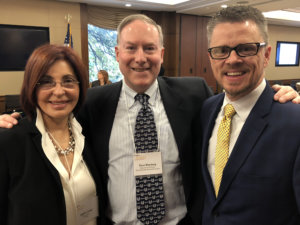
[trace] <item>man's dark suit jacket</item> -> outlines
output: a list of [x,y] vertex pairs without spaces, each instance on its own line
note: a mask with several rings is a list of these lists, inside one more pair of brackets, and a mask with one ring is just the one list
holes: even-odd
[[[41,146],[41,134],[35,126],[35,122],[30,122],[26,119],[21,119],[18,124],[11,129],[1,132],[0,137],[0,225],[66,225],[66,213],[63,189],[58,171],[55,168],[47,158]],[[100,215],[98,221],[99,225],[105,224],[105,219],[102,200],[103,192],[100,188],[102,187],[99,175],[86,146],[83,152],[83,157],[96,183],[99,200],[99,207]]]
[[[159,89],[164,107],[178,146],[185,197],[187,204],[191,197],[191,189],[193,185],[195,165],[195,151],[200,151],[200,147],[195,147],[193,144],[201,138],[201,134],[196,130],[200,128],[200,111],[204,100],[211,96],[211,92],[205,82],[200,78],[179,78],[159,77],[158,80]],[[85,105],[78,118],[83,128],[83,132],[87,141],[90,145],[101,174],[105,182],[105,188],[107,188],[108,175],[109,145],[110,136],[118,103],[122,86],[122,82],[118,82],[110,85],[89,89],[87,100]],[[192,225],[189,216],[180,223]],[[128,174],[128,176],[133,176],[133,174]],[[187,205],[187,206],[189,212],[189,205]]]
[[300,219],[300,106],[290,102],[283,104],[273,101],[274,91],[267,85],[245,122],[224,170],[222,181],[217,199],[214,193],[214,189],[207,166],[207,158],[209,141],[214,127],[215,121],[223,102],[224,94],[217,95],[211,98],[204,103],[202,113],[202,120],[204,137],[203,141],[202,162],[202,168],[203,176],[207,193],[205,199],[203,217],[203,225],[300,225]]

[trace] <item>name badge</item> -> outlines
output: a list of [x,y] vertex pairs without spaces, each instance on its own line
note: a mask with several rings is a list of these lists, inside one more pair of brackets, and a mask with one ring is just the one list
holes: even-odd
[[138,153],[134,154],[134,176],[154,175],[155,174],[162,174],[162,163],[161,152],[149,152],[147,153]]
[[79,225],[81,225],[85,224],[89,221],[99,216],[98,205],[98,200],[97,196],[92,196],[78,203],[77,208],[77,220]]

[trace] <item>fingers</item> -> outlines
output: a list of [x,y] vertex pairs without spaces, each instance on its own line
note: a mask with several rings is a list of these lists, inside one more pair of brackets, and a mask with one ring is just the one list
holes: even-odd
[[292,102],[296,104],[300,104],[300,96],[297,97],[292,100]]
[[280,90],[281,87],[283,87],[277,84],[275,84],[271,87],[276,91]]
[[21,114],[19,112],[15,112],[9,115],[13,117],[13,118],[17,119],[21,117]]
[[21,115],[18,113],[14,113],[10,115],[6,114],[0,115],[0,127],[5,128],[11,128],[18,123],[18,120],[15,118],[17,118]]
[[297,103],[299,101],[298,99],[299,95],[298,94],[292,87],[288,86],[273,85],[272,88],[277,92],[274,96],[274,100],[276,101],[280,101],[278,102],[283,103],[294,100],[295,98],[295,102],[294,101],[292,102]]
[[13,126],[13,124],[11,123],[9,123],[5,121],[0,121],[0,127],[3,128],[12,128]]

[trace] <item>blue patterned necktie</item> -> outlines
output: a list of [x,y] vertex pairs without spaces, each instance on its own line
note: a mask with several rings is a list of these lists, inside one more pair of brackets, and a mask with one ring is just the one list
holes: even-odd
[[[156,225],[161,221],[165,214],[164,194],[163,189],[163,183],[162,174],[154,175],[136,176],[136,188],[137,210],[137,217],[143,224],[148,225]],[[135,96],[135,100],[140,102],[142,106],[137,116],[136,121],[134,139],[135,139],[136,153],[143,153],[157,151],[158,145],[157,135],[153,112],[148,103],[149,96],[145,94],[138,94]]]

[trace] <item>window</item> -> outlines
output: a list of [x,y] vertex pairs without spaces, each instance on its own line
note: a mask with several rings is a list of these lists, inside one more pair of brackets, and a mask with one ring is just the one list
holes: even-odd
[[90,77],[89,78],[90,82],[98,79],[97,76],[98,71],[102,69],[107,71],[109,75],[109,81],[114,82],[118,81],[123,78],[119,70],[119,66],[115,58],[115,51],[114,49],[116,45],[117,41],[117,31],[115,30],[104,29],[99,27],[88,24],[88,40],[89,62],[89,73]]
[[275,66],[297,66],[299,65],[299,61],[300,43],[298,42],[290,42],[278,41],[277,44],[276,53]]

